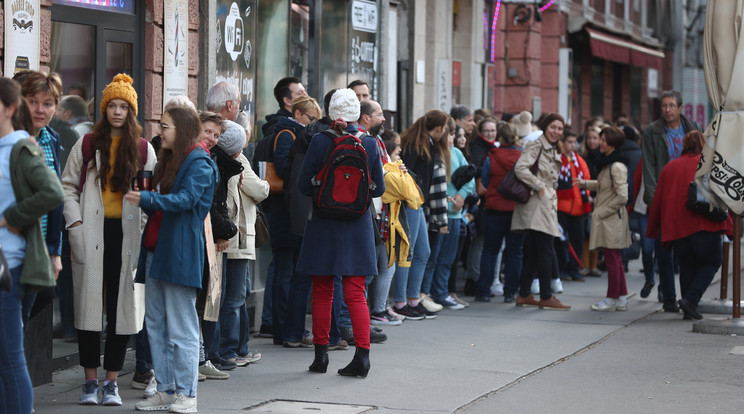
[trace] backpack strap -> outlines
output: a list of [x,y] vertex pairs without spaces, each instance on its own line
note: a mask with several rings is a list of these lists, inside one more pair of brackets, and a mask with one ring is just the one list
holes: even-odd
[[81,149],[83,158],[81,167],[79,187],[77,191],[82,192],[87,176],[87,169],[90,161],[93,159],[94,153],[92,141],[93,136],[92,133],[89,133],[84,135]]

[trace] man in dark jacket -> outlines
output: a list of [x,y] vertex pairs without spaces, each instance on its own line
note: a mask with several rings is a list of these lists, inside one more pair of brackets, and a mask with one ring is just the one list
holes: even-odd
[[[661,103],[662,117],[648,125],[643,131],[642,146],[643,160],[644,202],[650,206],[654,196],[657,181],[664,166],[670,161],[679,157],[682,152],[682,139],[689,132],[693,130],[702,130],[698,124],[682,115],[683,103],[681,94],[676,91],[664,91],[661,96]],[[676,300],[676,294],[674,280],[672,253],[661,246],[661,236],[656,241],[655,254],[657,258],[660,277],[659,300],[664,302],[663,307],[664,311],[677,313],[679,309]]]

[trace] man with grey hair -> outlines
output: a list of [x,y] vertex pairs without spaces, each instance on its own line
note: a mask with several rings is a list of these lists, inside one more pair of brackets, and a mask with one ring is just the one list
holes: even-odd
[[218,82],[209,89],[205,101],[207,109],[212,112],[218,113],[226,120],[234,121],[240,109],[240,91],[238,87],[232,84],[225,82]]
[[[650,206],[654,197],[657,181],[664,166],[669,162],[681,156],[683,146],[682,141],[684,136],[689,132],[695,130],[702,130],[698,124],[682,115],[683,103],[681,94],[677,91],[664,91],[661,96],[661,111],[662,117],[651,123],[642,131],[642,167],[644,188],[643,201]],[[655,240],[655,255],[658,261],[660,283],[658,299],[663,302],[663,311],[677,313],[679,308],[676,302],[676,296],[672,255],[662,246],[661,236]],[[645,291],[653,287],[653,282],[646,282]]]
[[467,107],[463,105],[455,105],[451,108],[450,115],[455,121],[459,125],[464,129],[466,136],[470,136],[475,126],[474,118],[471,110]]

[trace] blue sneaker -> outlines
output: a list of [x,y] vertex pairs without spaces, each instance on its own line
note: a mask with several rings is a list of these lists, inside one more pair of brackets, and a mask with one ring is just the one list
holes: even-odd
[[83,392],[79,400],[79,405],[98,405],[98,394],[99,390],[98,379],[94,380],[90,380],[86,381],[83,387]]
[[118,386],[116,380],[112,380],[110,381],[104,382],[104,386],[102,388],[102,405],[109,406],[122,406],[122,401],[118,393]]

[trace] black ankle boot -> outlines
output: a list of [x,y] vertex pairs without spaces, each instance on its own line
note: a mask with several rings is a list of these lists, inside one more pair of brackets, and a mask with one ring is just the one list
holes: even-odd
[[329,362],[328,353],[328,345],[323,345],[315,344],[315,359],[309,367],[309,371],[313,372],[322,373],[326,373]]
[[344,368],[338,370],[338,374],[346,376],[366,377],[368,372],[370,368],[369,353],[369,349],[357,348],[355,354],[351,362]]

